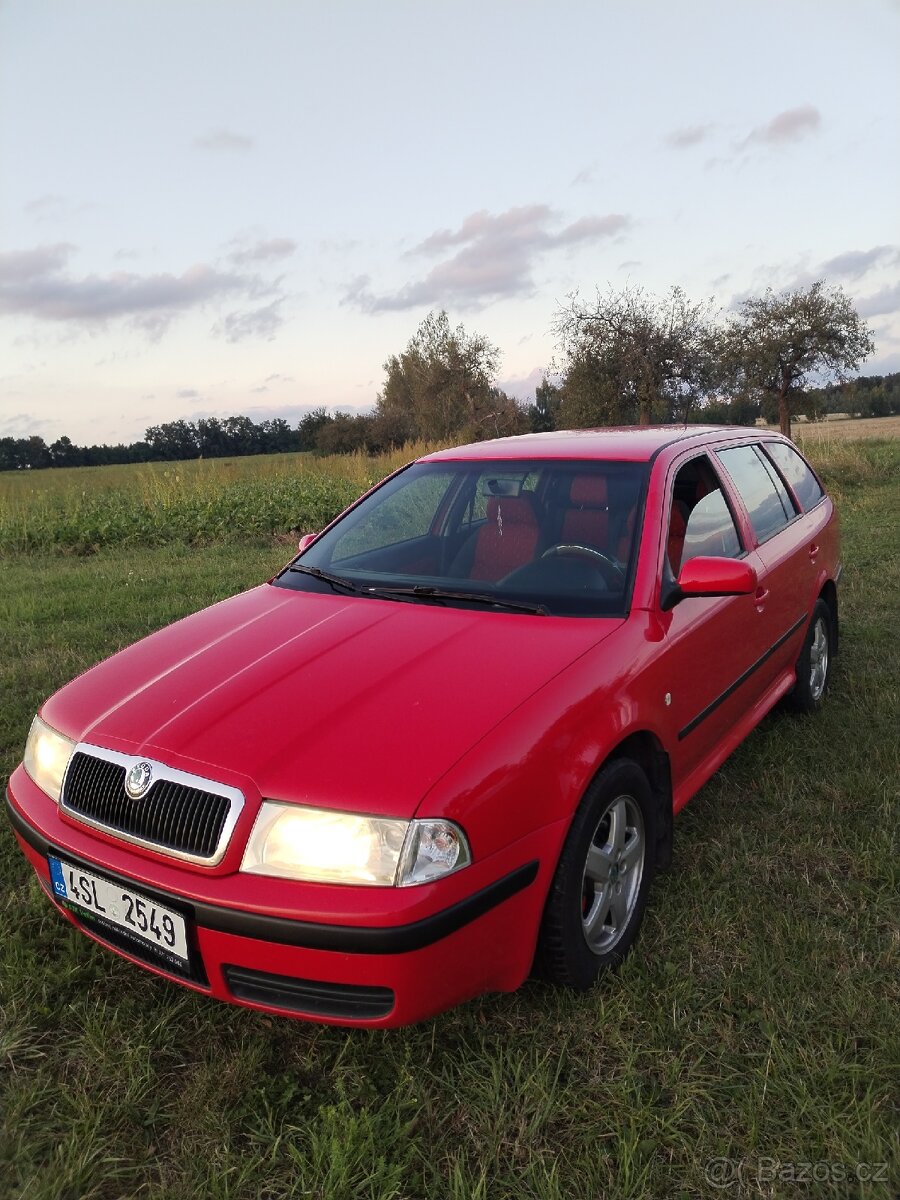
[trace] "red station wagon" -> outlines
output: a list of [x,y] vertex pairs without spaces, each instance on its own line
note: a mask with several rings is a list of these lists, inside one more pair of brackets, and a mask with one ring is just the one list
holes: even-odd
[[811,712],[823,701],[838,634],[839,533],[836,513],[814,472],[790,442],[777,435],[742,428],[670,427],[552,433],[497,440],[429,454],[386,479],[319,534],[302,539],[300,555],[272,580],[157,632],[83,674],[45,702],[29,733],[24,760],[8,781],[7,814],[47,896],[73,925],[132,961],[205,994],[275,1013],[349,1025],[394,1026],[424,1018],[487,990],[515,990],[534,969],[560,984],[584,989],[621,960],[637,935],[654,871],[671,859],[673,817],[779,699]]

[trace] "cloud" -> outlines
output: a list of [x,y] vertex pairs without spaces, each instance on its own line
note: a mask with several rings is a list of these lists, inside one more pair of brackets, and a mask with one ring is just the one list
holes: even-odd
[[865,375],[885,375],[900,371],[900,351],[892,351],[884,354],[878,354],[866,364]]
[[700,124],[681,128],[668,133],[664,139],[667,145],[676,149],[687,149],[706,141],[714,128],[713,124]]
[[199,397],[200,394],[198,390],[191,388],[185,388],[178,390],[176,394],[178,399],[190,399]]
[[275,286],[257,275],[221,270],[200,262],[179,273],[138,274],[125,272],[76,276],[65,270],[74,247],[64,242],[0,255],[0,315],[25,315],[42,320],[95,326],[114,319],[127,319],[152,340],[158,340],[176,315],[238,296],[249,302],[275,296],[267,306],[252,312],[233,313],[224,319],[221,331],[228,341],[251,336],[269,337],[281,322],[276,310],[282,299]]
[[252,244],[234,252],[230,256],[231,261],[241,265],[249,263],[276,261],[290,256],[297,250],[297,243],[286,237],[259,240]]
[[525,376],[510,377],[497,382],[497,386],[507,394],[521,400],[534,400],[536,388],[540,385],[548,373],[545,367],[535,367]]
[[871,296],[864,298],[856,303],[856,308],[859,315],[864,318],[885,315],[892,315],[900,310],[900,283],[892,286],[885,286]]
[[196,264],[179,275],[167,273],[144,276],[121,272],[105,276],[95,275],[74,278],[57,271],[42,271],[12,279],[0,273],[0,312],[25,314],[51,320],[95,321],[124,316],[136,316],[159,310],[173,311],[193,307],[227,293],[246,289],[247,282],[239,276],[220,272],[204,264]]
[[593,163],[578,172],[572,180],[572,186],[578,186],[591,184],[594,180],[598,164]]
[[0,253],[0,298],[4,288],[33,279],[42,279],[60,270],[65,264],[75,247],[68,243],[58,243],[51,245],[42,245],[29,250]]
[[30,413],[17,413],[0,419],[0,436],[21,438],[37,435],[49,436],[48,431],[56,427],[53,422],[39,418]]
[[251,338],[259,338],[270,342],[284,322],[280,309],[283,298],[279,297],[263,307],[248,311],[228,313],[216,327],[216,331],[230,343],[235,343]]
[[256,142],[253,138],[222,128],[218,128],[194,139],[193,144],[194,148],[213,151],[236,152],[247,152],[254,148]]
[[889,245],[881,245],[866,251],[847,251],[823,263],[820,268],[821,273],[827,276],[837,276],[858,279],[879,265],[892,266],[900,264],[900,247]]
[[742,148],[756,144],[779,146],[798,141],[807,135],[818,131],[822,122],[821,114],[817,108],[811,105],[803,105],[779,113],[766,124],[755,128],[740,144]]
[[393,294],[375,295],[371,290],[369,276],[358,276],[348,284],[342,302],[372,312],[404,310],[422,305],[454,302],[463,306],[478,307],[490,301],[516,295],[527,295],[533,291],[532,271],[539,258],[554,251],[619,235],[631,225],[630,218],[622,214],[584,217],[554,232],[557,216],[548,205],[517,206],[496,216],[484,210],[469,215],[456,230],[442,229],[431,234],[405,256],[446,256],[419,279],[409,283]]
[[63,196],[58,194],[43,194],[25,203],[23,210],[27,216],[38,222],[58,222],[91,210],[97,206],[87,203],[74,203]]
[[43,219],[60,215],[67,207],[67,202],[63,196],[56,194],[46,194],[27,202],[24,206],[24,210],[28,215],[39,219]]

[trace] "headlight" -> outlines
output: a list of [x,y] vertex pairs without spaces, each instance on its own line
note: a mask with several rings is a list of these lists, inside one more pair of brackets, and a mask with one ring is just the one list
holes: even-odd
[[33,781],[55,801],[59,802],[62,781],[65,770],[74,748],[75,743],[57,732],[43,722],[39,717],[35,716],[27,738],[23,762],[24,768]]
[[262,804],[241,863],[241,871],[314,882],[331,882],[377,886],[403,886],[431,881],[467,865],[471,858],[463,832],[448,821],[410,821],[323,810],[266,800]]

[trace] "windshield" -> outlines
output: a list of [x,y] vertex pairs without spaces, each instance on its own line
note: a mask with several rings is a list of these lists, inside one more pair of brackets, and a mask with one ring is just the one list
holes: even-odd
[[283,571],[275,584],[295,589],[418,603],[435,603],[513,611],[544,611],[556,615],[614,615],[626,612],[645,466],[638,463],[539,460],[416,463],[392,478],[354,508]]

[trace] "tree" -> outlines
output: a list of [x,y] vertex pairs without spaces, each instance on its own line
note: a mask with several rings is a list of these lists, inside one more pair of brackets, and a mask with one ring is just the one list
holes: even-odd
[[337,412],[329,421],[321,426],[316,435],[316,452],[326,455],[345,454],[366,449],[368,435],[372,420],[368,415]]
[[747,299],[730,323],[726,338],[725,362],[738,388],[760,397],[777,403],[780,431],[789,438],[791,432],[791,411],[810,381],[843,380],[875,350],[869,327],[858,315],[849,297],[839,287],[829,288],[820,280],[806,288],[775,294],[769,289],[763,297]]
[[150,447],[154,459],[168,461],[196,458],[200,453],[197,429],[193,423],[180,420],[148,428],[145,432],[145,440]]
[[526,407],[525,415],[531,432],[548,432],[556,429],[559,416],[562,396],[560,387],[549,380],[545,376],[536,389],[534,403]]
[[311,451],[315,449],[319,430],[333,419],[328,413],[325,407],[319,407],[304,415],[300,420],[297,427],[297,448],[301,451]]
[[520,414],[513,400],[494,385],[500,359],[500,351],[481,334],[468,334],[462,325],[452,330],[446,311],[428,313],[403,352],[388,359],[384,366],[386,374],[384,388],[376,403],[376,421],[394,429],[407,431],[407,437],[442,441],[462,436],[476,439],[516,432],[520,426]]
[[691,303],[681,289],[675,286],[664,298],[658,298],[637,287],[597,294],[593,305],[583,301],[575,294],[558,309],[552,328],[557,337],[563,377],[561,414],[565,423],[571,426],[686,420],[692,407],[714,390],[718,376],[719,340],[711,302]]

